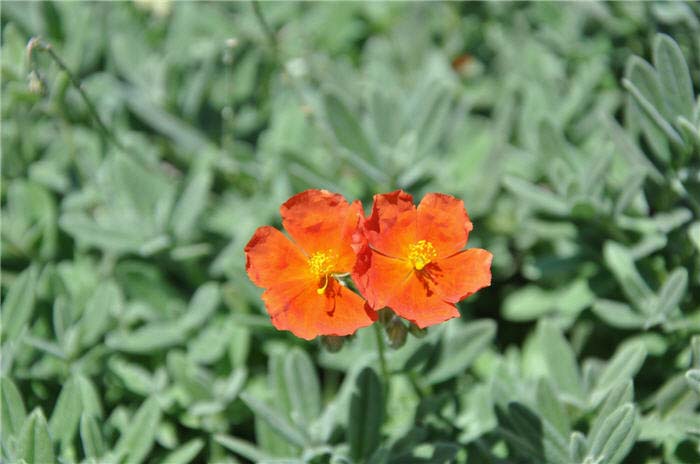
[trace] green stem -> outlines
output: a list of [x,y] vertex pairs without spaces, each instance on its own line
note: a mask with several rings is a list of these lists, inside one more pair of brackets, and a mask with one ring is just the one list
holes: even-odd
[[55,52],[51,44],[43,41],[40,37],[32,37],[28,43],[27,48],[27,52],[31,63],[32,52],[35,50],[46,52],[59,67],[63,71],[67,74],[71,83],[79,93],[86,105],[89,112],[97,124],[102,133],[118,148],[123,149],[123,147],[115,136],[108,127],[104,124],[99,115],[94,104],[91,99],[84,90],[83,86],[79,80],[71,71],[59,56]]
[[385,347],[384,336],[382,332],[382,329],[379,324],[375,323],[373,326],[375,331],[377,347],[379,361],[381,373],[385,384],[385,388],[388,388],[390,378],[388,369],[385,357]]

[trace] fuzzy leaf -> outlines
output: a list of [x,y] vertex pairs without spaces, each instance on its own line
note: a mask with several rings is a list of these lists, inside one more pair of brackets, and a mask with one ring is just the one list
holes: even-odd
[[26,418],[19,437],[19,457],[29,463],[53,463],[55,460],[52,443],[50,438],[46,421],[41,409],[37,408]]
[[620,407],[607,417],[595,435],[590,437],[591,445],[588,456],[594,462],[604,462],[608,464],[617,464],[626,456],[633,445],[639,433],[639,417],[638,413],[633,405],[628,403]]
[[3,303],[2,312],[2,331],[4,340],[12,340],[16,338],[24,327],[30,320],[34,309],[35,291],[38,275],[38,268],[35,266],[30,266],[21,273],[12,284]]
[[365,367],[358,376],[350,402],[347,430],[347,440],[350,446],[350,454],[355,461],[368,459],[379,445],[381,437],[380,431],[384,418],[385,403],[381,383],[376,373],[371,368]]

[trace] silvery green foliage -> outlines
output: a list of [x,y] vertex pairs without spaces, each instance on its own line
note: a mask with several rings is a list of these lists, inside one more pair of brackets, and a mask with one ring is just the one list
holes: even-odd
[[[3,462],[432,463],[692,464],[700,461],[700,23],[696,3],[445,3],[260,3],[264,25],[248,3],[94,4],[4,2],[2,25],[2,276],[1,449]],[[463,198],[475,227],[469,243],[494,252],[493,285],[461,306],[463,318],[409,336],[403,348],[387,351],[388,383],[380,374],[373,328],[361,330],[335,354],[272,329],[255,288],[246,280],[242,248],[256,227],[276,221],[278,205],[296,191],[314,187],[334,190],[369,203],[373,194],[401,187],[416,195],[438,190]],[[45,53],[25,47],[32,35],[44,38],[78,78],[117,143],[103,134],[70,79]]]

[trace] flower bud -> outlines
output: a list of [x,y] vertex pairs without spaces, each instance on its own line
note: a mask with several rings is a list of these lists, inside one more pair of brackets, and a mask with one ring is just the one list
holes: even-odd
[[390,346],[394,349],[398,349],[404,345],[406,341],[408,331],[403,321],[399,317],[394,316],[386,326],[386,331]]
[[340,336],[335,336],[329,335],[327,336],[321,336],[321,343],[324,348],[329,352],[334,353],[340,351],[342,348],[346,337]]
[[419,328],[415,323],[411,322],[409,326],[409,331],[414,337],[418,338],[422,338],[426,336],[427,334],[427,328]]

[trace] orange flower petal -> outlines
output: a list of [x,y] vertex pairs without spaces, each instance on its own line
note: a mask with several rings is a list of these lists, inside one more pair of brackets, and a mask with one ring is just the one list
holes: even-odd
[[376,319],[376,315],[365,303],[363,299],[353,292],[332,279],[325,293],[320,296],[316,291],[316,287],[305,285],[301,281],[296,285],[284,285],[276,286],[264,292],[262,297],[270,314],[273,325],[280,330],[288,330],[298,337],[309,340],[319,335],[335,335],[339,336],[352,334],[358,329],[369,325]]
[[463,251],[443,260],[438,261],[427,266],[424,270],[437,282],[436,290],[444,300],[453,303],[460,301],[482,288],[489,286],[491,282],[491,264],[493,256],[490,252],[482,249],[474,248]]
[[440,283],[433,279],[425,272],[416,272],[407,261],[387,257],[379,253],[366,249],[359,259],[361,265],[357,267],[357,273],[353,275],[353,279],[370,306],[376,310],[387,306],[393,309],[398,315],[416,323],[421,328],[460,316],[454,304],[444,300],[436,288]]
[[376,310],[381,309],[389,304],[394,295],[399,291],[413,270],[407,261],[388,257],[369,248],[365,247],[358,255],[357,261],[352,278],[358,290],[364,297],[369,305]]
[[418,238],[432,243],[438,253],[438,259],[447,257],[462,250],[466,245],[469,233],[473,227],[465,209],[463,201],[449,195],[438,193],[427,193],[417,208],[417,228]]
[[480,249],[469,249],[443,260],[429,264],[421,271],[415,271],[408,261],[387,257],[366,247],[359,255],[353,278],[359,291],[366,299],[368,304],[376,310],[389,306],[399,315],[415,323],[421,328],[442,322],[460,315],[454,304],[480,289],[490,284],[491,276],[490,267],[492,256],[488,251]]
[[372,213],[364,224],[365,234],[370,246],[381,253],[393,257],[405,257],[409,246],[417,241],[416,236],[416,211],[411,194],[398,190],[390,193],[375,195]]
[[361,205],[359,201],[349,204],[342,195],[323,190],[307,190],[292,197],[281,206],[280,210],[283,220],[283,226],[299,246],[309,255],[319,251],[333,250],[338,256],[338,267],[337,272],[350,272],[355,259],[351,246],[351,239],[358,229],[363,215]]
[[459,312],[453,303],[444,300],[438,290],[439,282],[431,278],[427,273],[412,271],[407,279],[390,300],[388,306],[392,308],[396,314],[413,322],[421,328],[440,323],[452,318],[461,316]]
[[292,243],[286,236],[276,229],[270,226],[264,226],[257,229],[253,236],[244,249],[246,256],[246,270],[250,278],[256,285],[265,288],[284,282],[302,278],[313,279],[309,274],[307,260],[299,248]]

